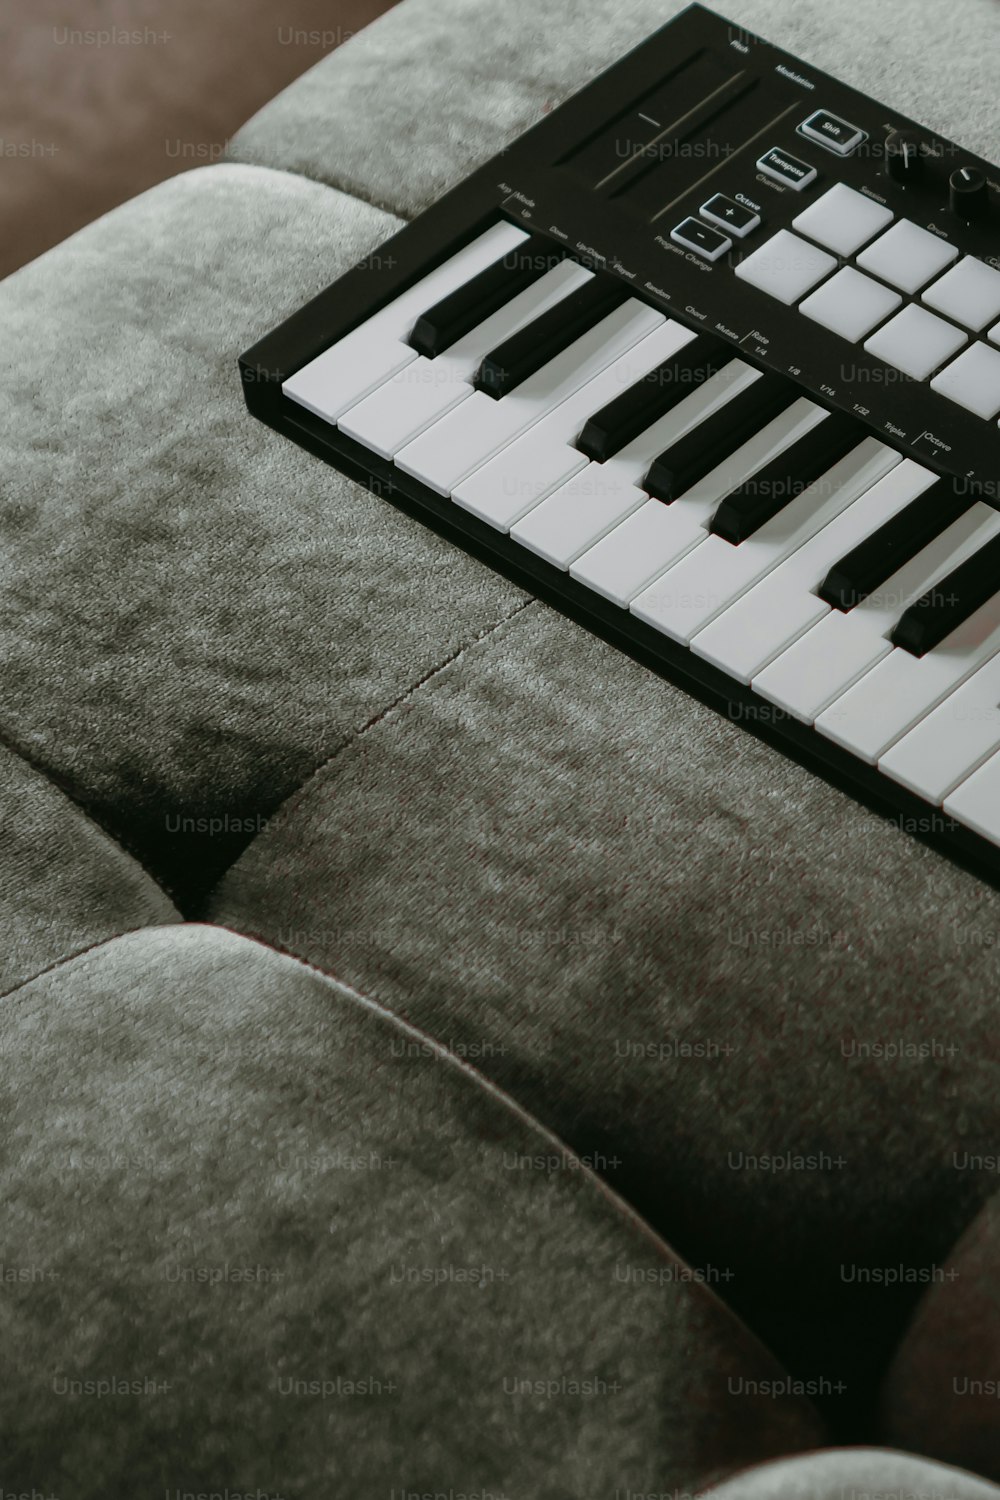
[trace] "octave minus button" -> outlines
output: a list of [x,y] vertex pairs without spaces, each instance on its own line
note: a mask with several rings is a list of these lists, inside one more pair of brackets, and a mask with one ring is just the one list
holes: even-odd
[[732,248],[731,239],[693,217],[689,217],[671,231],[671,240],[697,253],[706,260],[714,262]]
[[699,211],[702,217],[743,239],[761,224],[760,214],[722,194],[716,194],[703,205]]

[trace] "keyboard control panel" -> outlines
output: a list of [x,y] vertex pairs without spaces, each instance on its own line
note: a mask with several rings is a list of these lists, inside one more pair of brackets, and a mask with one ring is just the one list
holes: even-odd
[[504,158],[511,216],[594,256],[596,263],[629,277],[643,294],[731,338],[753,358],[781,371],[908,446],[914,455],[993,487],[1000,451],[1000,185],[996,168],[699,6],[693,6],[656,37],[585,92],[594,119],[616,73],[639,97],[557,157],[552,169]]

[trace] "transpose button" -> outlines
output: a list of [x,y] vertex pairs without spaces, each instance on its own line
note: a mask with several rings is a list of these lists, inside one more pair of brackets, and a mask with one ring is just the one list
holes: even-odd
[[772,179],[797,191],[801,191],[816,180],[818,174],[815,168],[788,153],[775,148],[766,153],[756,163],[757,169]]

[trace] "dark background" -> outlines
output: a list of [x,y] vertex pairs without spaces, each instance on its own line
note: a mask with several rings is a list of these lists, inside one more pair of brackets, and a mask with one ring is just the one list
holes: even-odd
[[[392,5],[393,0],[75,0],[2,0],[0,7],[0,272],[3,276],[107,210],[166,177],[217,158],[236,129],[279,90]],[[92,34],[112,32],[111,42]]]

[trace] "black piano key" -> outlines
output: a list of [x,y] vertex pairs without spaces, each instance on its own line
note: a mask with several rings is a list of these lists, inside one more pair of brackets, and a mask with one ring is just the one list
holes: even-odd
[[506,340],[484,357],[474,380],[474,388],[496,398],[505,396],[627,300],[629,293],[624,286],[608,277],[596,276]]
[[599,462],[606,461],[676,405],[725,364],[733,359],[733,350],[719,340],[703,334],[698,336],[588,419],[575,445],[586,457]]
[[435,358],[484,321],[521,291],[538,279],[565,257],[559,248],[538,236],[532,236],[419,316],[407,343],[426,358]]
[[853,608],[957,520],[974,502],[974,496],[958,494],[950,480],[941,479],[887,521],[831,568],[818,592],[820,598],[833,607],[845,611]]
[[1000,592],[1000,536],[993,539],[938,583],[904,612],[890,636],[891,643],[921,657],[938,645],[993,596]]
[[711,532],[734,544],[743,542],[818,479],[864,439],[866,432],[856,421],[839,412],[826,417],[813,429],[738,487],[719,504],[710,528]]
[[764,375],[660,455],[651,466],[642,486],[653,497],[668,503],[691,488],[795,401],[798,393],[785,379],[771,375]]

